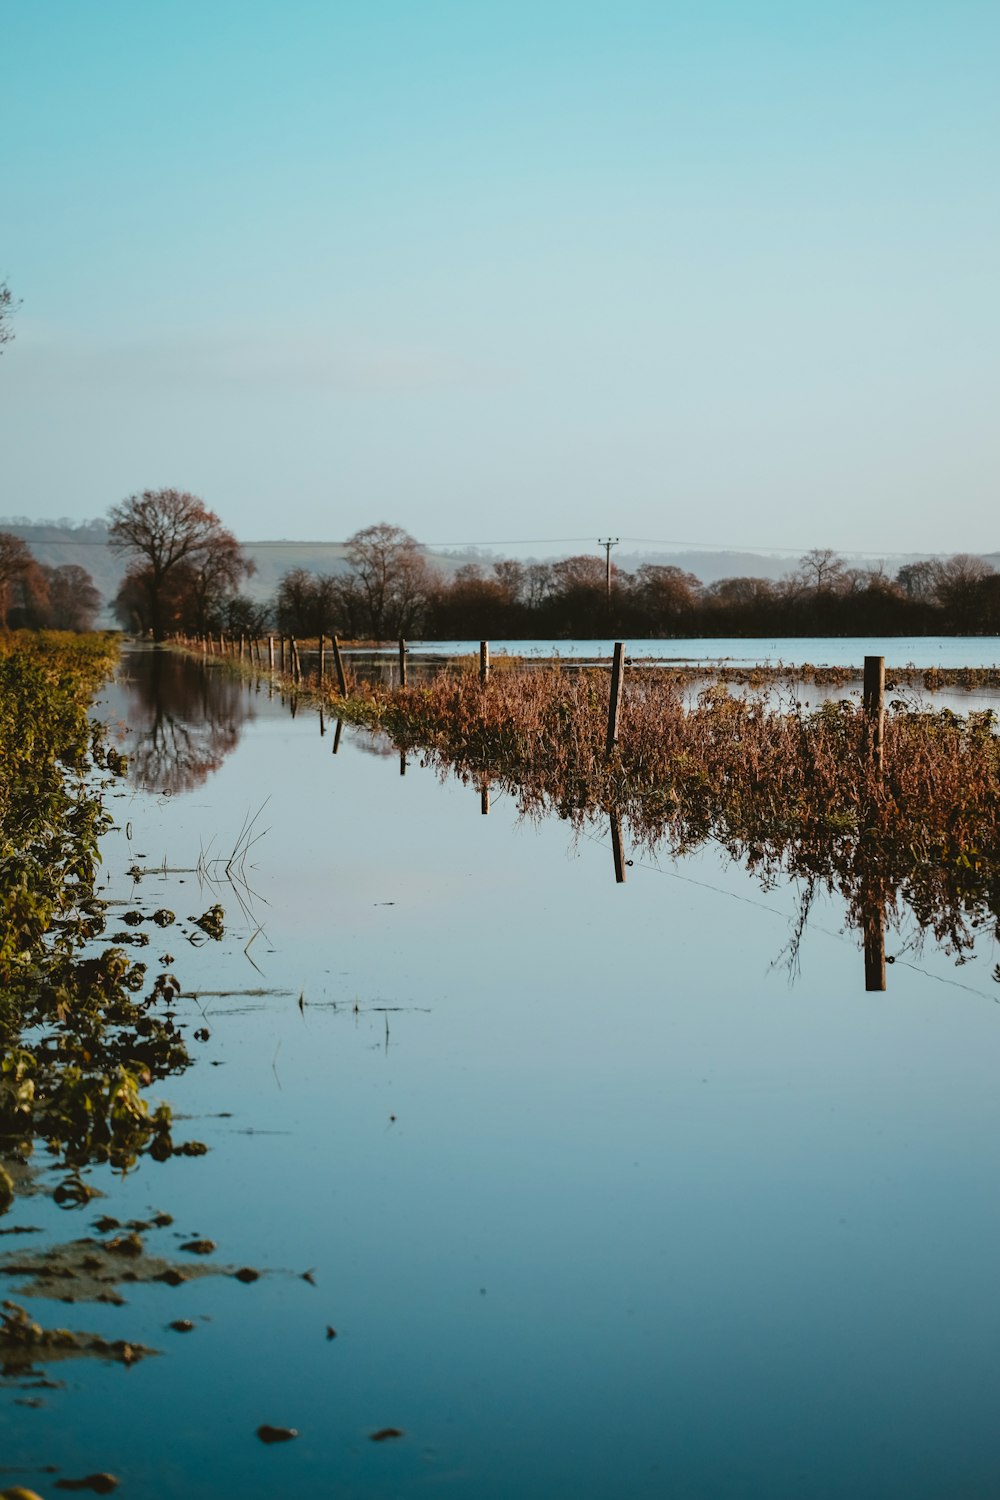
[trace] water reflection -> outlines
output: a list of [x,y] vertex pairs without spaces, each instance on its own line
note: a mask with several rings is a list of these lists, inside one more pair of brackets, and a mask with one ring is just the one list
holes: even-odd
[[204,783],[238,745],[244,723],[255,718],[254,700],[241,679],[202,661],[162,649],[131,650],[118,682],[125,695],[122,711],[130,730],[129,780],[143,791],[175,793],[188,791]]
[[[748,870],[764,893],[790,882],[799,890],[800,911],[786,955],[790,974],[796,971],[798,951],[817,895],[836,894],[843,900],[846,926],[859,946],[866,991],[885,991],[887,970],[886,933],[896,934],[900,953],[929,940],[960,965],[972,957],[978,937],[1000,938],[1000,865],[982,851],[974,860],[949,859],[890,840],[871,841],[863,831],[836,833],[813,824],[807,831],[783,837],[702,807],[670,810],[654,800],[601,807],[582,805],[547,788],[526,786],[472,765],[456,766],[433,751],[425,756],[443,778],[455,777],[475,788],[482,816],[490,814],[492,794],[507,795],[529,821],[553,817],[609,837],[614,884],[625,885],[632,858],[677,861],[713,847],[726,859]],[[130,779],[145,791],[180,792],[202,784],[237,746],[244,723],[257,716],[255,691],[239,678],[195,658],[155,649],[130,652],[120,684],[128,691],[124,712],[130,726]],[[396,759],[401,777],[406,777],[414,747],[395,744],[384,734],[360,733],[351,737],[355,749],[377,758]],[[295,715],[300,705],[294,693],[289,699],[274,697],[270,713]],[[335,756],[342,750],[343,722],[335,719],[331,749]]]
[[[835,894],[842,900],[846,930],[857,934],[864,961],[864,990],[873,992],[887,989],[887,967],[897,960],[886,951],[886,931],[895,934],[900,953],[920,953],[928,940],[959,967],[974,958],[977,940],[995,944],[1000,938],[1000,873],[995,862],[982,857],[977,862],[913,861],[906,858],[912,851],[886,849],[870,852],[839,838],[770,840],[766,847],[732,834],[725,840],[677,820],[669,830],[661,825],[652,830],[633,814],[612,807],[607,819],[615,884],[624,884],[632,859],[626,857],[626,835],[637,853],[649,860],[682,861],[715,843],[728,858],[754,875],[763,894],[790,883],[798,889],[798,911],[783,958],[791,979],[799,977],[799,952],[816,898],[822,893]],[[522,809],[534,819],[542,815],[537,804],[525,809],[522,794]],[[578,829],[584,829],[590,818],[568,815]],[[567,812],[552,807],[545,810],[567,818]],[[992,976],[1000,982],[999,965]]]
[[[447,1492],[458,1500],[612,1495],[833,1500],[995,1493],[995,1351],[988,1326],[1000,1234],[996,1008],[961,1002],[903,965],[913,925],[884,901],[902,888],[926,920],[962,901],[958,886],[901,886],[902,864],[802,840],[763,851],[746,836],[741,851],[692,818],[652,842],[634,808],[603,806],[580,825],[580,860],[567,861],[577,829],[554,802],[537,828],[516,821],[511,789],[481,766],[440,786],[414,749],[405,781],[397,776],[398,747],[346,727],[334,760],[312,716],[260,695],[257,720],[206,796],[130,806],[143,848],[162,831],[170,867],[199,843],[208,802],[228,847],[259,788],[273,791],[259,878],[269,917],[263,980],[247,968],[248,921],[188,966],[213,1035],[174,1092],[210,1150],[204,1159],[101,1182],[119,1219],[167,1206],[185,1234],[210,1232],[228,1255],[270,1272],[252,1288],[221,1278],[126,1291],[132,1311],[95,1309],[101,1331],[128,1331],[165,1354],[110,1386],[106,1371],[74,1373],[74,1388],[29,1414],[15,1406],[1,1445],[4,1464],[56,1462],[70,1475],[108,1466],[148,1499],[273,1496],[277,1461],[284,1493],[327,1494],[334,1471],[344,1492],[369,1497]],[[870,911],[899,961],[878,1004],[864,999],[862,912]],[[265,1455],[252,1434],[259,1421],[294,1424],[302,1439]],[[155,900],[187,914],[191,885],[166,872]],[[778,970],[803,942],[803,982],[791,996]],[[624,885],[616,886],[610,827],[618,812]],[[163,1329],[176,1314],[198,1323],[184,1338]],[[368,1441],[389,1424],[406,1434],[394,1445]],[[845,932],[842,888],[855,913]],[[185,997],[190,1024],[207,1024]]]

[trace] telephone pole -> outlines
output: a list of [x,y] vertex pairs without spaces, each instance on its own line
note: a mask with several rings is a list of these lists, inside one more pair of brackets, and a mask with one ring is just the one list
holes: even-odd
[[608,600],[610,603],[611,591],[611,563],[610,554],[611,548],[619,543],[619,538],[599,539],[599,545],[605,548],[606,556],[606,592]]

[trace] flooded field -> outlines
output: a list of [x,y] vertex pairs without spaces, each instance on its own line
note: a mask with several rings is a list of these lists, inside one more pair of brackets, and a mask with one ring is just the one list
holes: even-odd
[[57,1179],[36,1159],[37,1188],[2,1219],[3,1292],[47,1328],[67,1327],[134,1350],[133,1358],[53,1358],[6,1366],[0,1400],[0,1483],[54,1492],[56,1481],[112,1472],[123,1495],[155,1500],[228,1496],[693,1497],[984,1497],[1000,1489],[994,1394],[1000,1371],[1000,1317],[992,1285],[1000,1244],[1000,970],[992,920],[971,931],[961,951],[928,935],[931,912],[886,927],[887,990],[867,993],[865,942],[836,890],[813,890],[804,926],[802,881],[759,880],[711,846],[674,860],[625,840],[617,859],[610,825],[520,820],[513,801],[441,776],[377,738],[327,722],[213,666],[136,651],[96,707],[129,758],[128,779],[113,790],[103,892],[151,969],[177,975],[176,1013],[195,1061],[159,1090],[175,1111],[174,1140],[204,1143],[208,1153],[83,1174],[104,1196],[60,1208],[46,1191]]
[[[862,666],[865,654],[883,655],[889,667],[917,666],[946,668],[995,665],[998,658],[998,639],[994,636],[914,636],[877,638],[865,637],[764,637],[641,639],[627,643],[631,657],[682,664],[745,665],[807,662],[817,666]],[[511,640],[490,642],[494,654],[542,658],[558,656],[568,660],[610,658],[614,643],[610,640],[549,640],[529,641]],[[437,657],[478,652],[478,641],[412,642],[414,651]]]

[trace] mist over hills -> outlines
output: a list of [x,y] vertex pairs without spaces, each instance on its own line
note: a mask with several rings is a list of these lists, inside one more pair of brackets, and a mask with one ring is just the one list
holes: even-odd
[[[36,521],[18,517],[0,520],[0,528],[25,540],[39,564],[55,567],[73,563],[88,570],[103,599],[102,626],[114,623],[109,608],[125,573],[126,559],[110,550],[106,521]],[[706,584],[734,576],[750,576],[775,580],[792,571],[798,560],[796,554],[722,550],[614,551],[611,558],[619,568],[629,573],[646,564],[680,567]],[[257,568],[242,590],[255,601],[264,602],[273,596],[283,574],[298,567],[319,574],[345,573],[349,566],[344,542],[264,539],[240,543]],[[447,577],[465,564],[478,563],[485,571],[505,554],[499,549],[427,550],[428,560]],[[869,555],[842,553],[849,566],[870,566],[880,561],[891,576],[904,564],[935,555],[926,553],[890,555],[880,559]],[[535,560],[525,556],[523,548],[518,550],[522,561],[551,561],[571,554],[569,549],[542,552]],[[987,562],[1000,571],[1000,551],[982,555]],[[591,550],[599,557],[604,553],[595,540],[592,550],[581,545],[572,550],[578,553]]]

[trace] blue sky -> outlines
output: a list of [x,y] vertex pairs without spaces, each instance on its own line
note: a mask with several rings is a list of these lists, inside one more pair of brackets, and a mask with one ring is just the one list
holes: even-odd
[[723,0],[598,3],[314,3],[10,0],[0,5],[5,61],[0,127],[6,148],[0,216],[0,274],[22,300],[14,340],[0,359],[0,514],[91,517],[137,489],[172,484],[199,493],[240,536],[342,537],[373,520],[390,519],[432,543],[610,535],[723,545],[880,551],[991,550],[1000,546],[996,512],[1000,227],[1000,8],[993,2],[828,4]]

